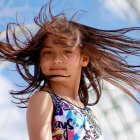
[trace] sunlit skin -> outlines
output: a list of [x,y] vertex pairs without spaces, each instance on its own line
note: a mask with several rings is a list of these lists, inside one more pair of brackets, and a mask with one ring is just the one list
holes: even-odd
[[89,59],[88,57],[80,52],[80,47],[76,46],[77,47],[71,47],[63,46],[58,44],[54,44],[51,38],[52,37],[49,37],[45,39],[42,45],[43,47],[40,54],[40,61],[39,65],[41,68],[43,74],[46,75],[55,75],[70,76],[68,77],[56,77],[50,78],[50,83],[51,87],[55,92],[57,94],[61,96],[65,96],[65,95],[73,99],[77,100],[79,85],[81,73],[82,66],[83,67],[87,66]]
[[[70,77],[59,77],[61,76],[50,78],[49,80],[51,87],[51,88],[55,93],[56,94],[64,98],[73,104],[78,106],[80,107],[84,107],[80,100],[76,97],[78,97],[78,92],[81,73],[81,69],[87,65],[89,60],[87,56],[80,53],[80,49],[77,45],[77,47],[68,47],[56,44],[54,44],[50,37],[45,39],[42,45],[44,47],[41,49],[40,56],[39,67],[41,68],[42,72],[45,76],[51,75],[55,75],[68,76]],[[33,94],[32,98],[30,98],[27,111],[27,125],[30,139],[33,140],[51,140],[52,138],[51,126],[51,122],[53,111],[52,101],[50,95],[43,91],[40,91],[34,94]],[[51,90],[47,86],[43,89],[46,89],[47,91]]]

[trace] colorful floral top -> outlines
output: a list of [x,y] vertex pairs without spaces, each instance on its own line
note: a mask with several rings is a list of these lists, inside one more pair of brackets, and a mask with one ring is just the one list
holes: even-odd
[[98,121],[96,117],[93,114],[93,113],[90,108],[87,107],[81,108],[78,107],[69,102],[53,93],[50,93],[51,96],[53,101],[54,107],[54,112],[52,124],[52,139],[55,140],[103,140],[102,132]]

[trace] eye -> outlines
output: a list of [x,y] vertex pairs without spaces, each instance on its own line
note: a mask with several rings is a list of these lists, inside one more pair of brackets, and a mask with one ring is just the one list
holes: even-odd
[[52,54],[52,52],[50,51],[44,51],[43,50],[42,55]]
[[70,50],[65,50],[64,52],[67,54],[69,54],[74,53]]
[[53,52],[49,51],[44,52],[47,54],[51,54]]

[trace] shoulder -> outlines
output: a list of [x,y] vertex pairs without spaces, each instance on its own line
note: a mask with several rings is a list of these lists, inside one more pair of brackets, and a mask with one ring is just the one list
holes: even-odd
[[52,101],[50,93],[49,93],[45,91],[38,91],[34,93],[30,98],[28,102],[27,108],[32,104],[34,104],[36,106],[37,105],[41,105],[43,103],[47,103],[45,104],[50,103],[52,103]]
[[27,107],[26,117],[28,132],[30,140],[44,140],[51,139],[51,126],[53,110],[53,103],[51,97],[51,96],[48,92],[42,91],[37,91],[37,92],[33,94],[29,100]]
[[40,117],[45,119],[46,116],[50,116],[51,117],[53,110],[53,103],[51,97],[51,96],[48,92],[42,91],[38,91],[34,93],[30,98],[28,102],[27,109],[27,118],[29,118],[33,116]]
[[98,113],[93,109],[95,108],[87,107],[86,106],[87,110],[91,113],[90,114],[96,118],[98,118]]

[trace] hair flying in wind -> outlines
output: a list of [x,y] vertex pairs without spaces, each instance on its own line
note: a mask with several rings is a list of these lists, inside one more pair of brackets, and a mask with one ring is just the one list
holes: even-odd
[[[12,62],[16,64],[16,70],[27,83],[27,87],[26,87],[19,91],[13,91],[9,92],[20,102],[16,102],[16,104],[26,104],[30,96],[23,98],[22,95],[29,95],[38,90],[43,88],[47,83],[49,86],[49,81],[42,73],[38,66],[40,58],[40,51],[42,47],[42,43],[47,36],[51,35],[55,40],[55,42],[70,47],[76,46],[80,46],[81,52],[89,56],[89,64],[85,67],[82,68],[80,84],[79,89],[79,96],[81,101],[86,105],[95,105],[99,100],[101,96],[102,88],[101,84],[102,80],[104,80],[114,85],[122,90],[130,96],[136,101],[140,104],[140,102],[129,89],[131,88],[140,93],[140,65],[133,65],[128,62],[126,58],[129,56],[140,56],[140,40],[132,38],[126,35],[129,32],[137,30],[139,31],[140,27],[136,27],[126,28],[114,30],[103,30],[90,27],[74,21],[73,18],[68,19],[64,12],[54,16],[51,9],[51,1],[42,7],[38,16],[34,20],[39,29],[36,33],[32,33],[27,27],[18,23],[8,23],[6,31],[6,37],[5,41],[0,41],[0,61],[6,60]],[[93,103],[89,103],[89,95],[88,90],[92,88],[97,99],[93,99]],[[18,28],[22,35],[22,39],[17,35],[16,30]]]

